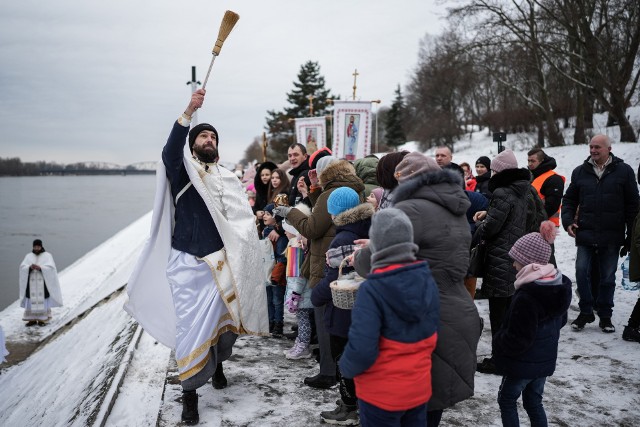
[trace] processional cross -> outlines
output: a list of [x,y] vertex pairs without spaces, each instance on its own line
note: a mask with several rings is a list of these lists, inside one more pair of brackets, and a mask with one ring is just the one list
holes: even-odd
[[359,74],[357,71],[357,69],[355,69],[353,74],[352,75],[354,76],[353,93],[353,99],[355,102],[356,98],[356,91],[357,87],[356,80],[357,82],[357,77]]

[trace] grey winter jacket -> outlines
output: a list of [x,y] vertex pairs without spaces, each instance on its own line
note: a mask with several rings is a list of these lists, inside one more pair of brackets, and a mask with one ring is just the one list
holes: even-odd
[[[486,217],[478,227],[476,233],[479,233],[480,238],[486,241],[487,249],[485,264],[485,273],[482,284],[483,293],[490,297],[510,297],[515,291],[514,284],[516,272],[513,266],[513,261],[508,254],[515,241],[521,237],[529,231],[527,221],[532,215],[528,210],[528,199],[531,195],[530,172],[525,169],[506,169],[490,178],[490,188],[492,195]],[[529,224],[529,228],[534,231],[535,225]]]
[[[401,184],[394,190],[394,206],[407,214],[414,228],[414,242],[420,247],[416,258],[427,261],[439,289],[440,311],[437,346],[432,355],[432,385],[433,393],[428,405],[429,410],[445,409],[473,395],[477,345],[481,332],[481,321],[475,305],[463,283],[468,268],[470,236],[468,223],[465,215],[470,203],[462,187],[462,177],[455,171],[443,170],[421,174]],[[357,270],[362,265],[356,265]]]

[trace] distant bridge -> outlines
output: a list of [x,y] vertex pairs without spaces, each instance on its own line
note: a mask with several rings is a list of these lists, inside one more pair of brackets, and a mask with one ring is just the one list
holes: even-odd
[[61,176],[70,175],[151,175],[155,174],[155,170],[120,169],[65,169],[63,170],[43,170],[39,171],[39,175],[57,175]]

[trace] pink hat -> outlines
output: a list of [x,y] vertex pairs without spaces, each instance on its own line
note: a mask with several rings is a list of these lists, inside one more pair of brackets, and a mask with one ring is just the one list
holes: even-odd
[[506,149],[500,153],[492,160],[489,168],[497,173],[507,169],[518,169],[518,165],[517,160],[512,150]]
[[433,158],[424,155],[418,152],[411,152],[404,157],[400,163],[396,166],[394,175],[398,182],[403,182],[417,175],[430,171],[438,171],[442,169],[440,167]]
[[509,252],[509,256],[522,265],[537,264],[543,265],[548,264],[552,253],[551,247],[557,234],[557,228],[553,222],[549,221],[543,221],[540,227],[540,232],[535,232],[524,235],[516,241]]
[[371,193],[373,194],[376,199],[378,205],[379,205],[383,195],[384,189],[380,187],[377,187],[373,189]]

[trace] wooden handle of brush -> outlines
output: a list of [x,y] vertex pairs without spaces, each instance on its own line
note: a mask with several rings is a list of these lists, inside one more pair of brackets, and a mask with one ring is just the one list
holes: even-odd
[[239,19],[239,15],[233,11],[227,10],[225,13],[222,21],[220,27],[217,40],[212,50],[212,54],[216,55],[220,55],[219,54],[224,42],[235,25]]

